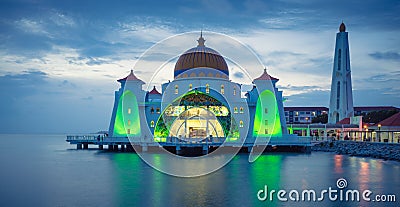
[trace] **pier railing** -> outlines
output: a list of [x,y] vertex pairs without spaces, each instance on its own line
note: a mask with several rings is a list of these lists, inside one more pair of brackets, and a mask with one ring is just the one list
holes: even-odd
[[[148,139],[146,140],[138,138],[139,139],[130,139],[126,137],[109,137],[102,135],[68,135],[66,141],[72,144],[86,143],[91,144],[99,145],[116,144],[130,143],[136,145],[146,145],[150,146],[155,145],[167,146],[182,145],[192,146],[197,145],[217,145],[236,146],[243,142],[237,142],[233,141],[231,142],[224,137],[218,137],[206,138],[201,140],[190,138],[184,139],[180,139],[176,137],[169,137],[163,142],[157,142],[152,139]],[[290,136],[285,137],[281,137],[277,138],[273,137],[267,143],[265,142],[257,144],[257,141],[255,144],[258,145],[296,145],[307,146],[311,145],[311,137],[306,137]],[[243,144],[243,146],[250,146],[254,145],[254,141],[250,141],[246,140]]]

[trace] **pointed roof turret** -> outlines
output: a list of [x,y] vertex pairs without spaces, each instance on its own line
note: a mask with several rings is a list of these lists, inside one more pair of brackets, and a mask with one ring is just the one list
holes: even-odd
[[268,80],[279,81],[279,79],[271,76],[267,73],[267,69],[265,68],[264,67],[264,71],[262,75],[255,79],[253,80]]
[[127,81],[127,80],[129,81],[138,80],[136,81],[140,81],[144,82],[138,78],[134,75],[133,70],[131,70],[130,74],[124,78],[118,80],[118,82]]
[[155,86],[153,86],[153,89],[148,93],[151,94],[161,95],[162,94],[158,92]]

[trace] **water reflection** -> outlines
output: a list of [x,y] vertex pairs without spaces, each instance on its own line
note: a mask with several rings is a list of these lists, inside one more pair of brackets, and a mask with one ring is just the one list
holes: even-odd
[[[341,177],[346,178],[349,183],[349,189],[357,189],[361,191],[368,189],[378,192],[378,188],[382,187],[381,181],[385,182],[383,169],[388,167],[378,160],[327,154],[321,154],[309,156],[301,154],[263,154],[255,163],[248,163],[247,154],[239,154],[225,167],[211,174],[194,178],[180,178],[161,173],[148,166],[136,154],[128,153],[111,153],[110,157],[114,160],[115,168],[115,189],[118,206],[152,206],[156,207],[163,206],[293,206],[310,206],[311,202],[279,202],[275,194],[273,201],[259,201],[256,196],[258,191],[267,185],[269,190],[294,190],[315,189],[316,191],[336,185],[336,180]],[[325,206],[373,206],[372,204],[363,202],[349,202],[345,203],[331,202],[328,199],[318,204]],[[161,165],[167,164],[162,154],[151,154],[153,163]],[[195,162],[185,167],[195,171],[197,167],[202,167],[203,163],[199,162],[197,166]],[[400,191],[400,187],[390,185],[389,191],[396,192]],[[399,173],[400,169],[388,166],[392,169],[398,169],[393,174]],[[389,184],[382,184],[387,188]],[[374,181],[373,177],[377,177]]]
[[342,172],[343,174],[343,167],[342,169],[343,159],[343,155],[334,155],[334,159],[335,169],[334,167],[335,173],[341,174]]
[[363,191],[369,189],[368,183],[370,182],[370,167],[369,163],[368,163],[364,161],[360,161],[360,164],[358,176],[359,190]]
[[[251,170],[250,174],[251,186],[254,195],[256,195],[258,189],[264,189],[264,185],[268,185],[268,190],[278,190],[281,188],[280,183],[281,175],[282,155],[267,155],[263,154],[254,162],[249,166]],[[252,199],[252,206],[260,205],[261,206],[268,204],[268,206],[277,206],[277,199],[275,198],[271,201],[263,201],[266,203],[262,203],[256,199]],[[269,194],[267,200],[269,200]]]

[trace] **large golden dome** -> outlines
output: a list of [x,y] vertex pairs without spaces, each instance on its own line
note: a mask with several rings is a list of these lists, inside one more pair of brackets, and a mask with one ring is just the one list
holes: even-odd
[[200,77],[209,77],[229,79],[229,72],[227,64],[222,56],[216,51],[204,45],[205,40],[201,35],[198,41],[198,46],[190,49],[185,52],[181,55],[176,63],[174,71],[174,78]]

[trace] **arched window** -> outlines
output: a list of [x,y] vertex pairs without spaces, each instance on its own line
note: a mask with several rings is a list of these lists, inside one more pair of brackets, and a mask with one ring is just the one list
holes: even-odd
[[153,129],[154,125],[154,121],[152,120],[150,123],[150,127],[152,127]]
[[337,98],[336,102],[337,100],[337,106],[336,104],[337,108],[338,109],[339,109],[340,101],[340,81],[338,81],[337,84]]
[[192,90],[193,85],[191,84],[189,84],[189,90]]
[[241,120],[240,119],[239,126],[239,127],[243,127],[244,125],[243,121]]
[[209,84],[206,84],[206,93],[209,93]]
[[156,113],[159,114],[160,114],[160,108],[156,108]]
[[154,108],[152,106],[150,110],[151,114],[155,113],[154,112]]
[[175,94],[178,94],[178,85],[175,85]]
[[131,114],[131,108],[128,108],[128,114]]
[[224,85],[221,85],[221,94],[224,94]]
[[240,107],[240,113],[244,113],[244,108],[242,107]]
[[235,97],[236,93],[236,86],[234,86],[233,90],[233,94]]
[[238,108],[236,107],[234,107],[234,113],[238,113]]
[[128,120],[128,126],[132,125],[131,124],[131,120]]
[[338,54],[338,69],[340,72],[341,68],[341,49],[339,49]]

